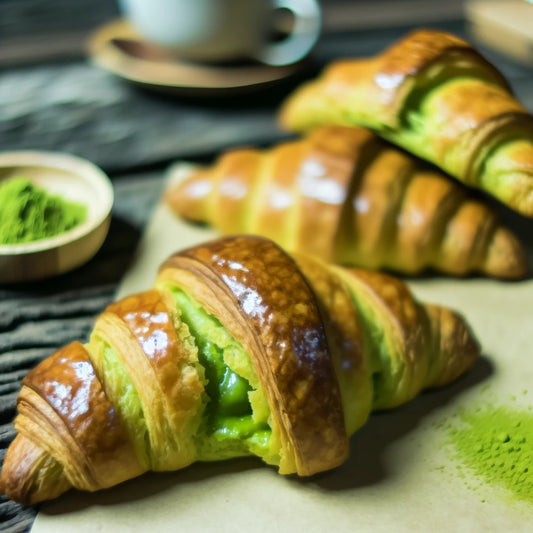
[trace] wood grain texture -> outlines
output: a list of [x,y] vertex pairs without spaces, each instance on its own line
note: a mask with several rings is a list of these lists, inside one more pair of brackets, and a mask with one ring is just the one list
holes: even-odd
[[[0,136],[3,150],[16,150],[22,148],[64,150],[89,159],[109,172],[124,172],[129,169],[152,165],[175,159],[211,155],[228,146],[271,143],[284,137],[275,122],[275,112],[281,100],[304,77],[311,77],[333,58],[371,55],[383,49],[407,31],[405,27],[370,32],[342,33],[326,36],[315,49],[311,67],[300,76],[277,88],[250,95],[216,99],[173,98],[139,89],[83,60],[68,62],[46,63],[4,71],[0,79]],[[494,52],[487,51],[487,58],[495,62],[509,80],[518,96],[527,108],[533,110],[533,71],[508,61]],[[438,24],[440,28],[455,32],[465,38],[466,29],[456,24]]]
[[[159,196],[162,183],[162,173],[153,172],[115,179],[116,199],[109,236],[99,253],[86,265],[70,273],[52,279],[45,283],[38,283],[0,286],[0,461],[4,458],[6,448],[16,435],[12,422],[15,414],[16,398],[20,389],[20,382],[29,370],[59,347],[77,339],[87,339],[95,318],[114,298],[114,292],[131,258],[144,224]],[[25,507],[7,500],[4,496],[0,496],[0,531],[15,533],[29,531],[38,507]]]

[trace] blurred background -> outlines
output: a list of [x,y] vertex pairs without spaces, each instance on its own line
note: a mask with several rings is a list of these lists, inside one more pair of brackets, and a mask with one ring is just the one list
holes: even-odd
[[[42,58],[59,57],[76,57],[84,54],[87,39],[97,26],[119,15],[119,8],[116,0],[0,0],[0,66],[25,61],[36,61]],[[324,32],[337,32],[452,20],[457,20],[462,17],[465,0],[373,0],[321,0],[324,16]]]
[[344,56],[364,56],[379,52],[410,29],[419,26],[440,27],[461,35],[465,33],[463,0],[322,0],[323,24],[321,37],[304,69],[284,84],[259,92],[227,98],[194,98],[194,94],[186,95],[147,91],[126,82],[95,66],[88,52],[88,43],[97,30],[120,16],[117,0],[0,0],[0,139],[3,150],[38,149],[67,151],[91,160],[113,175],[132,168],[166,164],[176,158],[208,155],[228,146],[246,143],[271,143],[282,136],[275,124],[275,111],[282,98],[303,79],[314,75],[332,59]]

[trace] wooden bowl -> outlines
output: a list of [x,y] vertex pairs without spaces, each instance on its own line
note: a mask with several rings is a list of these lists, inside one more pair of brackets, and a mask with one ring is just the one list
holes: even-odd
[[94,256],[103,243],[108,233],[114,196],[111,182],[102,170],[88,161],[68,154],[53,152],[18,151],[0,153],[0,183],[5,180],[17,176],[25,178],[51,193],[60,195],[65,199],[87,205],[87,216],[84,222],[67,232],[51,238],[20,244],[0,245],[0,283],[33,281],[64,273],[82,265]]

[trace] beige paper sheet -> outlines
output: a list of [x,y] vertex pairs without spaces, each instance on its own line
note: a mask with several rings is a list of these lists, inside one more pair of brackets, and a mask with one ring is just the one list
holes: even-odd
[[[306,480],[280,476],[271,468],[251,459],[209,464],[196,464],[181,472],[147,475],[104,492],[93,494],[72,492],[42,507],[33,529],[33,533],[153,532],[229,532],[322,533],[328,531],[358,533],[497,532],[530,533],[533,529],[533,506],[516,502],[465,472],[460,473],[444,446],[446,434],[440,424],[460,407],[490,401],[533,404],[533,280],[511,283],[483,279],[463,280],[433,278],[409,283],[416,294],[425,300],[448,305],[462,311],[473,327],[483,346],[483,357],[468,375],[446,389],[426,393],[407,405],[392,412],[377,414],[351,439],[351,459],[338,469]],[[120,289],[120,295],[150,287],[160,262],[175,250],[215,236],[215,232],[189,226],[178,221],[162,203],[156,209],[143,237],[135,263],[125,277]],[[187,173],[187,164],[172,169],[169,184]]]

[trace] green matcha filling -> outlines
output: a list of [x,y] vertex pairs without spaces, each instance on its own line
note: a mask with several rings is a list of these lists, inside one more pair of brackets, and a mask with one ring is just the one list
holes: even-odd
[[391,351],[385,330],[381,325],[383,321],[378,316],[371,306],[352,292],[352,299],[360,314],[364,327],[365,334],[368,341],[366,344],[371,350],[370,362],[372,371],[373,395],[373,404],[374,408],[379,408],[386,404],[393,392],[391,383],[392,379],[386,379],[387,375],[394,379],[396,373],[391,360]]
[[381,125],[383,135],[390,140],[399,144],[404,148],[422,157],[430,160],[435,157],[433,144],[429,142],[431,135],[427,133],[441,126],[437,123],[431,124],[431,117],[439,117],[439,113],[435,114],[431,109],[434,105],[433,98],[444,85],[449,85],[457,82],[461,84],[466,77],[462,69],[449,65],[445,68],[439,65],[434,65],[433,67],[422,73],[418,77],[415,88],[411,91],[403,106],[399,119],[401,125],[397,127],[389,127]]
[[150,447],[148,430],[145,419],[142,403],[136,388],[113,348],[103,340],[102,354],[102,373],[106,381],[106,388],[113,401],[116,410],[120,415],[133,442],[134,448],[141,464],[150,465]]
[[244,349],[228,332],[215,317],[210,315],[180,289],[172,289],[172,293],[181,312],[181,318],[197,342],[199,362],[205,368],[207,403],[199,429],[195,437],[198,460],[216,460],[253,454],[262,457],[266,460],[270,453],[270,441],[271,431],[267,421],[270,413],[263,398],[258,398],[257,381],[249,356]]

